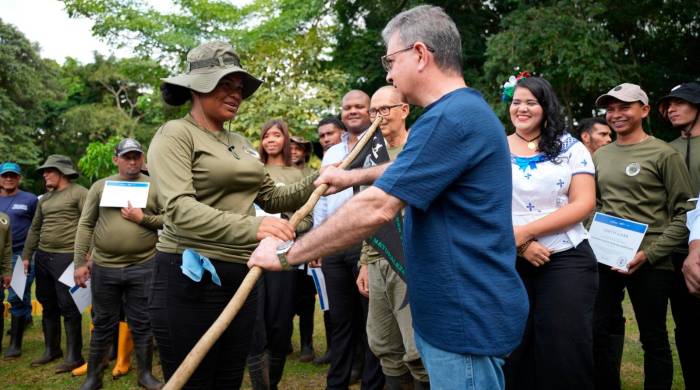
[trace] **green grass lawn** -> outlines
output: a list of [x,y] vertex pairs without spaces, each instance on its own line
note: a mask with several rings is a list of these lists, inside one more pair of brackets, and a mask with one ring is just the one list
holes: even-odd
[[[81,384],[84,377],[72,377],[68,374],[53,375],[55,362],[40,368],[30,368],[30,361],[43,353],[43,340],[41,332],[40,317],[35,317],[34,326],[27,330],[21,358],[9,361],[0,360],[0,388],[5,389],[77,389]],[[643,389],[643,356],[637,327],[629,300],[625,300],[625,315],[627,319],[626,340],[622,368],[623,389]],[[318,366],[308,363],[299,363],[298,358],[298,332],[295,328],[294,337],[295,352],[288,357],[284,376],[280,385],[280,389],[323,389],[325,385],[325,375],[328,366]],[[137,389],[135,371],[132,365],[132,371],[126,376],[115,380],[111,379],[111,367],[105,373],[104,379],[105,389]],[[673,322],[669,313],[668,325],[674,356],[674,376],[673,389],[680,389],[684,388],[673,336]],[[325,339],[323,331],[323,322],[321,312],[316,310],[314,339],[316,354],[325,352]],[[84,314],[84,356],[87,358],[89,334],[89,315]],[[3,349],[7,346],[10,338],[3,333]],[[160,367],[156,365],[154,369],[157,377],[162,378]],[[250,388],[247,376],[244,381],[244,389]],[[6,328],[10,328],[8,318]],[[356,384],[353,389],[359,388]]]

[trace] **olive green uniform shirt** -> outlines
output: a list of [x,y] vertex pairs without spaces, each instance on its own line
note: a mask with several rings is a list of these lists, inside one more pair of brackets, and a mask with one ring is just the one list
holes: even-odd
[[[79,222],[75,241],[74,262],[76,267],[84,265],[86,261],[86,255],[93,245],[92,259],[96,264],[107,267],[122,267],[143,262],[153,258],[158,237],[157,230],[163,227],[163,219],[157,197],[157,190],[154,184],[150,185],[146,207],[143,211],[144,215],[143,220],[138,224],[126,219],[121,216],[121,208],[115,207],[99,207],[100,202],[106,181],[125,181],[118,174],[95,182],[89,191]],[[141,174],[134,182],[151,182],[150,177]]]
[[317,171],[310,167],[309,168],[308,164],[303,167],[305,168],[300,169],[304,177],[307,176],[317,173]]
[[30,259],[37,248],[45,252],[60,253],[72,253],[74,249],[74,242],[78,223],[88,190],[78,184],[70,183],[67,187],[61,190],[54,190],[43,195],[39,200],[32,224],[29,230],[22,255],[22,259]]
[[619,145],[615,142],[600,148],[593,157],[596,168],[597,211],[648,225],[648,229],[640,247],[645,253],[649,263],[659,269],[673,269],[668,257],[676,247],[685,245],[689,233],[685,225],[686,212],[695,208],[688,200],[692,194],[689,175],[681,155],[666,143],[653,137],[632,145]]
[[244,137],[238,134],[224,131],[216,134],[198,126],[189,114],[183,118],[167,122],[155,134],[148,150],[149,170],[153,181],[157,186],[160,198],[164,205],[164,229],[155,248],[165,253],[179,254],[190,247],[205,256],[222,261],[246,263],[258,242],[256,236],[262,217],[255,217],[254,202],[267,212],[274,213],[297,209],[302,206],[314,190],[313,181],[318,175],[309,176],[297,184],[277,187],[265,170],[256,151]]
[[[364,265],[376,262],[384,258],[374,248],[365,241],[364,240],[361,252],[360,260],[360,264]],[[386,149],[389,155],[390,161],[394,161],[400,152],[403,148],[403,144],[402,146],[390,147]]]
[[[305,175],[303,171],[295,167],[275,166],[267,165],[266,168],[272,180],[274,180],[277,186],[291,185],[302,180],[307,176],[314,174],[313,170],[309,175]],[[313,226],[313,219],[311,213],[310,213],[302,219],[296,228],[296,233],[299,234],[306,232]],[[287,220],[291,219],[293,212],[282,213]]]
[[[689,138],[691,154],[688,168],[690,172],[690,176],[692,187],[694,192],[694,196],[697,196],[700,191],[700,136],[696,136]],[[680,137],[669,143],[673,147],[682,155],[684,163],[686,162],[688,139]]]
[[2,276],[12,276],[12,236],[11,232],[10,219],[7,214],[0,212],[0,271]]

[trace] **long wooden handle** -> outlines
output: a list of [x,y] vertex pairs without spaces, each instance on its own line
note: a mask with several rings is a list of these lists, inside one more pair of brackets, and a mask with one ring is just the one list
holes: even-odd
[[[260,267],[254,266],[250,270],[233,296],[220,315],[195,345],[162,389],[167,390],[178,390],[182,388],[214,344],[228,327],[238,313],[263,272]],[[291,225],[295,228],[304,217],[310,213],[322,195],[327,189],[329,185],[323,184],[315,189],[306,203],[294,213],[290,220]],[[344,169],[354,160],[371,138],[377,127],[381,123],[382,117],[378,116],[365,134],[357,143],[353,149],[338,167]]]

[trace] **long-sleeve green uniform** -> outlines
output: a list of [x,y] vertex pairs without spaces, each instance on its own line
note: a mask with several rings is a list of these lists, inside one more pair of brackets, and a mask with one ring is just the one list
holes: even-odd
[[679,153],[666,143],[653,137],[632,145],[619,145],[615,142],[599,149],[593,157],[596,168],[596,185],[598,211],[648,225],[648,229],[640,247],[645,253],[649,263],[660,269],[673,269],[668,257],[676,247],[684,245],[689,233],[685,225],[686,212],[693,209],[693,204],[687,201],[692,195],[689,175],[682,157]]
[[[272,180],[276,182],[278,186],[283,185],[290,185],[302,180],[308,175],[305,175],[303,171],[293,167],[277,166],[265,166]],[[313,226],[313,219],[310,212],[305,218],[300,221],[296,228],[296,233],[299,234],[306,232]],[[290,219],[294,212],[284,212],[285,216]],[[313,170],[309,175],[313,174]]]
[[239,134],[223,131],[216,135],[198,126],[189,113],[185,118],[168,122],[160,128],[154,136],[148,151],[149,170],[159,190],[165,213],[164,229],[155,248],[166,253],[181,253],[188,248],[194,249],[204,256],[225,261],[245,263],[257,244],[256,234],[262,218],[255,216],[254,203],[271,213],[294,210],[302,206],[313,190],[313,181],[318,175],[310,176],[293,185],[277,187],[259,160],[258,155],[247,140]]
[[10,219],[7,214],[0,212],[0,271],[2,276],[11,276],[12,272],[12,236],[11,232]]
[[[93,246],[92,260],[101,266],[117,268],[139,263],[152,259],[155,253],[155,246],[158,239],[157,230],[163,227],[163,219],[158,201],[156,184],[151,183],[143,219],[139,225],[122,217],[120,208],[99,206],[106,181],[124,181],[118,174],[95,182],[89,190],[79,223],[75,241],[74,262],[76,267],[84,265],[86,261],[86,255]],[[141,174],[134,182],[151,182],[149,177]]]
[[72,253],[74,249],[74,241],[78,223],[88,190],[78,184],[70,183],[67,187],[61,190],[54,190],[43,195],[39,201],[25,244],[22,256],[23,259],[30,259],[37,248],[45,252],[58,253]]
[[690,172],[690,176],[692,187],[694,192],[694,196],[697,196],[700,191],[700,136],[690,137],[690,140],[680,137],[668,143],[673,147],[682,155],[684,163],[686,160],[688,141],[690,142],[691,157],[689,160],[689,164],[688,168]]

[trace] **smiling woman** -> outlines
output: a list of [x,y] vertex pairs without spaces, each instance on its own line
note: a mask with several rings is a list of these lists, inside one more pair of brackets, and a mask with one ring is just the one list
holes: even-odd
[[[223,42],[208,42],[188,52],[186,73],[165,79],[161,88],[166,104],[179,105],[191,100],[191,110],[184,118],[166,123],[155,134],[148,153],[149,168],[165,207],[165,225],[157,246],[154,283],[150,302],[151,324],[159,347],[164,376],[168,380],[193,346],[216,319],[235,292],[248,271],[245,263],[259,240],[270,235],[287,241],[294,237],[294,230],[288,221],[268,216],[256,218],[253,202],[272,214],[301,207],[313,190],[315,175],[283,187],[277,187],[260,161],[258,154],[244,136],[224,130],[224,123],[235,118],[243,101],[256,91],[262,82],[242,68],[238,57],[230,45]],[[251,340],[258,296],[253,291],[239,313],[190,378],[184,388],[239,388]]]

